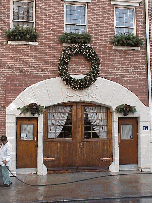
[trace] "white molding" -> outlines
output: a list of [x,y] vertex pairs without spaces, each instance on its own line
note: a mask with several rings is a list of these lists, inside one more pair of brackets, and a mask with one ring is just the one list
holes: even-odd
[[111,0],[111,4],[116,5],[129,6],[139,6],[139,4],[143,1],[141,0]]
[[38,45],[38,42],[34,42],[20,41],[8,41],[8,44],[13,45]]
[[122,46],[113,46],[113,49],[120,50],[136,50],[140,51],[140,47],[136,47]]

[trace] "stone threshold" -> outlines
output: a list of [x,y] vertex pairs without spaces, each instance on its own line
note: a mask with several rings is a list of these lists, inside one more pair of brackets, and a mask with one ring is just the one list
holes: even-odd
[[16,174],[18,175],[23,174],[36,174],[37,173],[37,169],[35,168],[20,168],[16,170]]
[[122,171],[126,171],[126,170],[130,171],[133,170],[131,171],[138,170],[138,165],[136,164],[129,164],[127,165],[119,165],[119,170]]
[[64,173],[70,173],[85,172],[109,172],[109,167],[107,166],[103,166],[105,167],[62,167],[52,168],[48,168],[48,174],[50,174],[57,173],[55,174]]

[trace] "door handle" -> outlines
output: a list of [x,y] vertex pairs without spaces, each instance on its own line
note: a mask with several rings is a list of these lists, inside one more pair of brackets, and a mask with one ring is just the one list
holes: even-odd
[[121,135],[122,134],[118,133],[118,147],[120,145],[121,139]]
[[81,148],[83,148],[83,143],[81,141],[79,144],[80,149]]
[[36,137],[34,138],[35,142],[35,146],[37,149],[38,145],[37,138]]

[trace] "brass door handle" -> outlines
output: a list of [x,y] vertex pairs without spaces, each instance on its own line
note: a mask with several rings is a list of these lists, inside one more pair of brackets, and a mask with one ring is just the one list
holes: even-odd
[[81,141],[79,144],[80,149],[81,148],[83,148],[83,143]]
[[119,132],[118,134],[118,145],[119,145],[121,141],[121,136]]
[[37,138],[36,137],[34,138],[35,142],[35,146],[37,149],[38,145]]

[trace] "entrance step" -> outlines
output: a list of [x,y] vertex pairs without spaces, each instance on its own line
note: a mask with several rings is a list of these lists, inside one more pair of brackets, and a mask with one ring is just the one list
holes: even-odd
[[16,174],[19,174],[17,175],[22,174],[36,174],[37,173],[37,169],[35,168],[20,168],[16,170]]
[[109,172],[109,167],[107,166],[103,167],[66,167],[52,168],[48,168],[48,174],[55,173],[69,173],[84,172]]
[[130,164],[128,165],[119,165],[119,170],[122,171],[126,170],[130,170],[135,171],[133,170],[138,170],[138,168],[137,164]]

